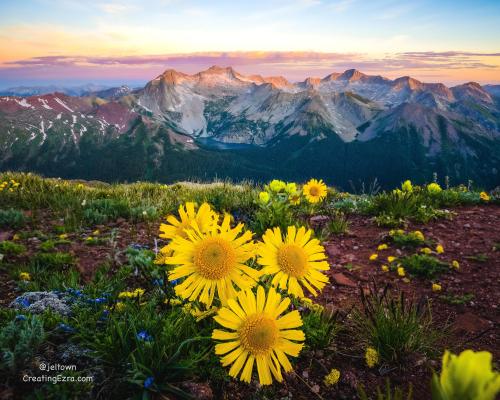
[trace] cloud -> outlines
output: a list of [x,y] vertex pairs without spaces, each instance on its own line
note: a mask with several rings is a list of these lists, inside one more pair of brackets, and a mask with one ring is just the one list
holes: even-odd
[[301,80],[310,76],[324,76],[332,72],[341,72],[347,69],[356,68],[366,73],[391,77],[406,75],[415,76],[419,79],[439,79],[446,82],[448,77],[453,77],[453,81],[462,80],[476,80],[482,76],[489,81],[497,81],[493,77],[497,74],[500,67],[500,53],[493,52],[489,53],[456,51],[434,52],[404,52],[377,56],[359,53],[328,53],[300,51],[296,52],[279,52],[256,51],[252,52],[203,52],[184,54],[147,55],[133,56],[52,56],[36,57],[6,62],[0,65],[0,71],[4,77],[13,79],[31,78],[47,78],[56,79],[61,76],[74,78],[99,79],[132,79],[148,81],[170,67],[188,73],[196,73],[213,65],[232,66],[240,72],[245,74],[282,75],[291,80]]

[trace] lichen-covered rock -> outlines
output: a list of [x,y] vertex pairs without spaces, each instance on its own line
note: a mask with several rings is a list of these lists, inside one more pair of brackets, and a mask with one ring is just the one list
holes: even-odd
[[43,291],[44,292],[26,292],[20,296],[19,296],[10,304],[13,308],[30,312],[34,314],[42,314],[47,308],[54,312],[63,315],[69,315],[71,311],[69,306],[64,299],[61,299],[56,293]]

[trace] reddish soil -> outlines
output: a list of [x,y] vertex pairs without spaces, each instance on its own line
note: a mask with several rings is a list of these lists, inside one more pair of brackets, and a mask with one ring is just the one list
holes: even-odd
[[[356,397],[355,387],[362,382],[371,391],[378,385],[384,385],[386,378],[390,378],[392,383],[406,387],[410,382],[414,386],[414,399],[430,399],[429,384],[432,368],[439,369],[442,349],[447,348],[457,353],[466,348],[491,351],[496,361],[500,359],[499,326],[500,278],[500,207],[489,205],[453,209],[456,214],[451,220],[440,220],[425,224],[409,225],[408,230],[420,229],[426,237],[442,244],[446,251],[437,258],[450,263],[456,259],[460,264],[460,270],[451,270],[438,279],[442,287],[442,292],[432,292],[430,280],[412,279],[407,284],[393,272],[383,272],[380,267],[382,263],[369,261],[370,254],[377,252],[383,261],[389,255],[410,254],[406,250],[398,254],[394,247],[380,252],[376,249],[390,229],[377,227],[373,221],[364,216],[351,216],[349,220],[349,233],[329,238],[324,244],[331,261],[330,283],[316,301],[330,308],[340,311],[340,315],[346,315],[352,307],[360,304],[360,290],[367,290],[374,280],[380,288],[388,284],[397,289],[401,289],[411,298],[419,299],[425,296],[430,301],[434,323],[439,330],[447,329],[437,354],[428,358],[422,356],[413,358],[401,369],[384,365],[369,370],[364,364],[363,349],[357,348],[349,331],[340,332],[336,338],[332,349],[303,354],[295,373],[288,375],[278,390],[281,397],[291,391],[294,399],[324,398],[352,399]],[[95,227],[84,234],[70,234],[71,245],[63,245],[58,249],[70,252],[76,256],[83,281],[89,280],[99,265],[109,259],[110,250],[108,242],[94,246],[85,245],[83,239],[95,229],[101,230],[100,236],[109,238],[112,228],[118,229],[117,250],[124,250],[129,244],[138,243],[153,247],[157,232],[158,224],[133,224],[122,220],[105,226]],[[0,306],[6,306],[19,294],[15,282],[11,281],[6,271],[0,269]],[[237,399],[251,396],[255,389],[232,381],[224,390],[228,398]],[[332,389],[325,387],[322,382],[324,376],[332,367],[341,370],[340,382]],[[473,298],[463,304],[454,305],[442,298],[446,295],[460,296],[472,293]],[[51,221],[47,214],[33,229],[43,227],[46,234],[61,221]],[[40,242],[36,240],[22,240],[29,250],[28,255],[38,251]],[[0,240],[11,239],[14,232],[0,232]],[[220,394],[215,390],[215,399]]]

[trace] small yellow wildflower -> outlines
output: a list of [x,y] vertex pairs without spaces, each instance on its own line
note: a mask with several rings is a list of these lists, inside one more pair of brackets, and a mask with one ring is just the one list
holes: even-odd
[[324,378],[324,384],[327,386],[332,386],[338,383],[338,382],[340,378],[340,371],[337,369],[332,369]]
[[382,265],[381,268],[383,272],[387,272],[389,271],[389,267],[386,265]]
[[20,273],[19,274],[19,279],[23,281],[30,281],[31,279],[31,277],[29,273],[27,272],[22,272]]
[[259,193],[259,200],[260,202],[265,204],[269,202],[270,196],[268,192],[267,192],[264,191]]
[[404,277],[405,275],[405,269],[402,267],[398,267],[397,270],[397,272],[400,277]]
[[93,231],[92,234],[92,235],[97,236],[100,234],[100,231],[97,229]]
[[410,180],[407,180],[403,182],[402,186],[402,190],[405,192],[413,192],[413,188],[412,183]]
[[15,241],[19,240],[20,239],[20,235],[18,234],[14,234],[12,240]]
[[388,245],[384,243],[385,244],[380,244],[377,248],[378,251],[380,251],[388,249]]
[[64,240],[68,238],[68,235],[64,233],[59,235],[59,239]]
[[484,191],[480,193],[480,199],[486,202],[488,202],[490,200],[490,196],[488,195],[489,194],[488,193],[484,192]]
[[442,245],[440,244],[439,243],[436,247],[436,251],[439,255],[440,254],[444,253],[444,249]]
[[460,267],[460,265],[458,261],[457,260],[453,260],[452,262],[452,266],[453,268],[458,270]]
[[414,236],[418,238],[419,240],[424,241],[425,239],[425,237],[421,231],[417,230],[413,232]]
[[424,254],[431,254],[432,252],[432,250],[430,248],[426,247],[421,249],[420,248],[420,252]]
[[365,360],[368,367],[371,368],[378,364],[379,362],[379,354],[377,350],[372,347],[368,347],[366,350],[365,355]]
[[84,185],[80,183],[80,184],[77,185],[77,189],[83,189],[84,187]]
[[286,183],[280,180],[276,180],[276,179],[269,183],[269,189],[274,192],[280,192],[286,188]]
[[374,261],[377,260],[378,256],[378,254],[376,253],[372,254],[371,254],[369,258],[370,261]]
[[434,283],[432,285],[432,290],[433,292],[437,292],[442,290],[442,286],[440,284]]
[[120,312],[124,310],[126,306],[125,303],[121,302],[117,302],[115,305],[114,310],[118,312]]
[[432,194],[440,193],[442,190],[442,189],[439,184],[435,183],[429,183],[431,184],[427,185],[427,191]]
[[91,241],[95,239],[91,236],[89,236],[84,240],[89,241]]
[[286,184],[285,191],[289,194],[295,193],[297,191],[297,187],[296,183],[292,182]]
[[391,263],[395,261],[396,259],[396,257],[392,256],[388,256],[387,259],[388,262]]

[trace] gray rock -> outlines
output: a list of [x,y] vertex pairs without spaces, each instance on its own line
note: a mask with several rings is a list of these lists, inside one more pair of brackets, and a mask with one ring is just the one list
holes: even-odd
[[20,296],[19,296],[10,304],[13,308],[30,312],[34,314],[42,314],[47,308],[54,312],[63,315],[69,315],[71,311],[70,307],[64,300],[59,298],[55,293],[43,291],[45,292],[26,292]]

